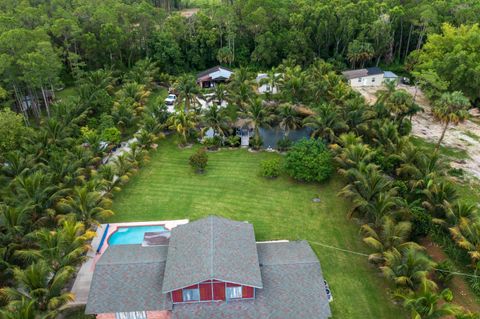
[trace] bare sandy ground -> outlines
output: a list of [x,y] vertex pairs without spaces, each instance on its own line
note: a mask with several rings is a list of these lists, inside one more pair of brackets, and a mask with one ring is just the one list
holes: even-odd
[[[467,120],[456,126],[451,125],[446,132],[442,145],[445,146],[465,150],[470,158],[463,160],[452,160],[451,167],[460,168],[480,180],[480,124],[480,116],[479,112],[471,111],[471,120]],[[429,102],[420,89],[416,89],[412,86],[408,86],[400,84],[397,89],[404,89],[414,96],[417,103],[425,110],[412,118],[412,134],[425,139],[431,142],[437,142],[442,132],[443,126],[433,118]],[[369,103],[374,103],[376,99],[375,93],[383,87],[369,87],[355,88],[358,92],[362,94]]]

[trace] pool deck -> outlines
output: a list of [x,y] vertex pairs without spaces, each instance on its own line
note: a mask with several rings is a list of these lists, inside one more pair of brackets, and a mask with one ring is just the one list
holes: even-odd
[[[90,249],[87,253],[88,260],[84,263],[83,263],[78,272],[73,285],[71,291],[75,296],[75,300],[67,306],[73,307],[86,305],[88,298],[89,291],[96,263],[108,246],[108,237],[120,227],[146,226],[161,225],[170,230],[179,225],[185,224],[189,222],[188,218],[180,220],[158,221],[142,222],[110,223],[108,228],[108,232],[102,245],[99,250],[99,246],[105,230],[108,224],[101,224],[96,231],[96,235],[92,241]],[[96,253],[98,249],[100,253]]]

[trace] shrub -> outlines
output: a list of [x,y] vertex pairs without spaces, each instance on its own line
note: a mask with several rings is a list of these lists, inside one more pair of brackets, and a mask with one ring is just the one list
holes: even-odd
[[101,139],[114,145],[117,145],[119,142],[120,144],[121,136],[121,132],[115,127],[110,127],[104,129],[101,135]]
[[208,137],[203,139],[203,143],[208,150],[217,150],[221,145],[222,141],[220,137],[219,136],[216,136],[212,137]]
[[255,137],[251,137],[249,140],[249,142],[253,149],[258,150],[262,147],[263,143],[263,140],[259,137],[260,138]]
[[277,149],[282,152],[287,151],[291,148],[292,144],[293,144],[291,140],[286,137],[281,139],[277,142]]
[[455,270],[453,263],[448,259],[442,260],[444,261],[439,262],[435,268],[435,270],[436,276],[443,286],[446,286],[451,280],[453,276],[452,271],[456,271]]
[[265,160],[261,162],[261,175],[264,177],[271,178],[275,178],[279,176],[281,172],[281,168],[280,161],[277,159],[274,159],[270,160]]
[[319,140],[311,139],[308,140],[304,138],[293,145],[293,146],[286,156],[285,167],[286,172],[292,177],[297,180],[310,182],[314,181],[321,182],[327,180],[332,174],[334,170],[332,155],[324,143]]
[[197,150],[194,154],[190,156],[189,161],[190,165],[196,170],[196,172],[200,173],[204,172],[208,162],[208,156],[205,150],[205,149],[202,148]]
[[226,143],[231,147],[236,147],[240,146],[240,137],[235,135],[231,135],[226,138]]

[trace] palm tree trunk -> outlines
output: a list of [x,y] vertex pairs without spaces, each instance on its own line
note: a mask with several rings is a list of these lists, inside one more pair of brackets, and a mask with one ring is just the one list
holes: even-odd
[[450,121],[447,121],[440,137],[435,148],[435,153],[438,153],[441,143],[442,142],[444,137]]
[[45,91],[42,85],[41,88],[43,98],[45,105],[45,106],[47,113],[48,118],[50,118],[50,113],[49,104],[46,97]]

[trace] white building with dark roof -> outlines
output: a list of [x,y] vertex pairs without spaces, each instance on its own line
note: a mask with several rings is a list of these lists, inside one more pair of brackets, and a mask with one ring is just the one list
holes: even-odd
[[252,224],[211,216],[203,219],[173,228],[168,245],[144,247],[140,245],[118,245],[109,247],[96,265],[86,309],[86,314],[94,314],[101,319],[227,319],[257,318],[284,319],[290,318],[315,319],[326,319],[331,317],[331,313],[324,279],[318,258],[306,241],[256,242]]
[[210,88],[215,86],[219,83],[223,83],[229,80],[233,73],[231,69],[225,67],[219,66],[215,66],[215,67],[208,69],[197,74],[197,83],[203,88]]
[[347,79],[348,83],[353,87],[372,86],[377,86],[382,85],[384,78],[384,74],[383,70],[377,67],[373,67],[369,68],[359,69],[354,70],[350,70],[342,72],[343,76]]

